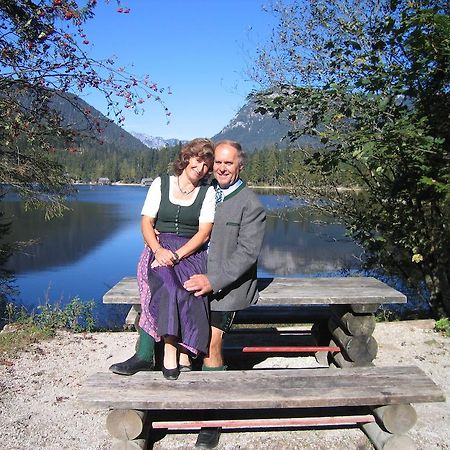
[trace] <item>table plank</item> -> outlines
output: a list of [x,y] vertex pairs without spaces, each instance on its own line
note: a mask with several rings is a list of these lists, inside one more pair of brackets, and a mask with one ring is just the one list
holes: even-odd
[[[382,282],[372,277],[335,277],[331,278],[258,278],[258,286],[260,290],[260,298],[257,305],[289,305],[348,304],[373,304],[406,303],[406,296]],[[139,302],[137,283],[135,277],[125,277],[103,296],[103,303],[117,303],[134,304]]]

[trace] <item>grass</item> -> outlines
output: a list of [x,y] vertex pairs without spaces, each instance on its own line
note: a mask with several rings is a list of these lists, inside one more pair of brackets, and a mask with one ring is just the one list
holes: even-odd
[[63,307],[58,304],[45,303],[37,308],[37,312],[28,313],[23,307],[19,308],[11,303],[6,304],[2,315],[7,324],[4,330],[0,335],[0,364],[5,357],[11,357],[18,353],[27,349],[29,345],[55,336],[57,330],[67,330],[75,332],[93,331],[95,323],[93,316],[94,301],[84,302],[75,296],[68,304]]
[[402,320],[402,319],[399,314],[386,308],[380,307],[375,314],[375,318],[376,322],[389,322],[398,321]]
[[52,337],[55,334],[50,334],[48,330],[44,330],[34,325],[16,324],[9,327],[7,332],[3,332],[0,336],[0,364],[2,363],[3,357],[13,356],[29,347],[30,345]]

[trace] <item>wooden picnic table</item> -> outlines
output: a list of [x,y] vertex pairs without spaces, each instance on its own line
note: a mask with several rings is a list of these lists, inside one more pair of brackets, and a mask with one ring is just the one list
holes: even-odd
[[[332,277],[328,278],[258,278],[258,285],[260,296],[258,303],[238,313],[234,323],[263,323],[267,324],[284,323],[311,323],[311,333],[309,341],[302,336],[295,337],[291,334],[289,338],[278,335],[267,335],[267,345],[257,345],[254,338],[251,346],[242,346],[240,350],[249,353],[284,353],[295,352],[314,353],[319,361],[324,364],[331,362],[340,367],[362,366],[371,364],[377,353],[378,345],[372,334],[375,328],[374,314],[381,305],[406,303],[406,296],[384,283],[372,277]],[[127,318],[128,324],[136,323],[140,308],[140,303],[136,278],[132,277],[125,277],[103,295],[103,304],[130,304],[131,308]],[[236,338],[227,335],[227,341],[232,341],[236,351]],[[280,338],[277,346],[273,345],[274,337]]]

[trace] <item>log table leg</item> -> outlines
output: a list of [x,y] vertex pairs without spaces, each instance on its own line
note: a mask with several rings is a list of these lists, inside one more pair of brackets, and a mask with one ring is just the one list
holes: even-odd
[[[329,346],[331,335],[328,328],[326,321],[319,321],[314,323],[311,329],[311,334],[315,341],[317,346]],[[322,366],[329,366],[328,357],[328,352],[315,352],[315,358],[317,362]]]
[[141,311],[140,305],[132,305],[126,317],[124,327],[126,329],[131,329],[134,328],[137,332],[138,328],[139,321],[140,315],[140,309]]
[[115,439],[112,446],[113,450],[137,450],[144,449],[146,440],[145,432],[146,411],[134,410],[130,409],[126,410],[120,410],[118,409],[110,411],[106,420],[106,427],[111,436]]
[[372,304],[367,305],[334,305],[331,307],[332,315],[328,322],[328,326],[334,341],[341,349],[343,354],[336,354],[330,355],[336,365],[341,367],[362,366],[370,366],[375,358],[378,350],[378,346],[376,341],[372,334],[375,328],[375,321],[372,311],[376,310],[378,305]]
[[373,413],[381,427],[388,432],[395,434],[403,434],[409,431],[414,426],[417,421],[417,415],[413,406],[409,404],[398,404],[394,405],[389,405],[378,407],[373,407],[372,409]]
[[372,336],[356,336],[348,335],[333,318],[330,318],[329,325],[330,330],[336,343],[348,357],[350,361],[358,363],[371,363],[376,356],[378,348],[376,341]]
[[376,422],[361,424],[360,427],[372,443],[376,450],[416,450],[417,447],[412,439],[406,435],[395,435],[382,430]]
[[344,305],[336,305],[332,307],[332,313],[335,319],[343,328],[347,334],[354,336],[372,336],[376,323],[373,314],[369,313],[356,314]]
[[[361,367],[371,366],[375,365],[371,362],[356,362],[352,361],[348,358],[344,352],[329,352],[329,358],[330,364],[332,364],[336,367],[342,368],[353,367]],[[330,347],[333,346],[339,347],[333,339],[331,339],[329,345]]]

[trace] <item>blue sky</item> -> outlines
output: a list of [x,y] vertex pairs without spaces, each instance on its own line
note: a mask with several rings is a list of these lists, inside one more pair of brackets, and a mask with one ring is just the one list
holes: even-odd
[[[122,65],[133,65],[132,71],[139,75],[148,74],[159,86],[171,88],[172,94],[164,98],[171,113],[170,124],[166,125],[166,116],[156,102],[145,103],[145,115],[126,114],[125,129],[168,138],[190,139],[201,136],[211,137],[226,126],[246,100],[248,93],[256,86],[250,81],[247,73],[257,46],[269,37],[274,23],[273,17],[262,8],[269,0],[122,0],[122,6],[130,9],[130,14],[118,14],[115,2],[111,1],[109,5],[99,2],[95,18],[89,21],[86,27],[88,38],[93,45],[89,52],[97,58],[105,58],[115,54]],[[105,103],[97,94],[91,93],[82,97],[96,108],[106,113]]]

